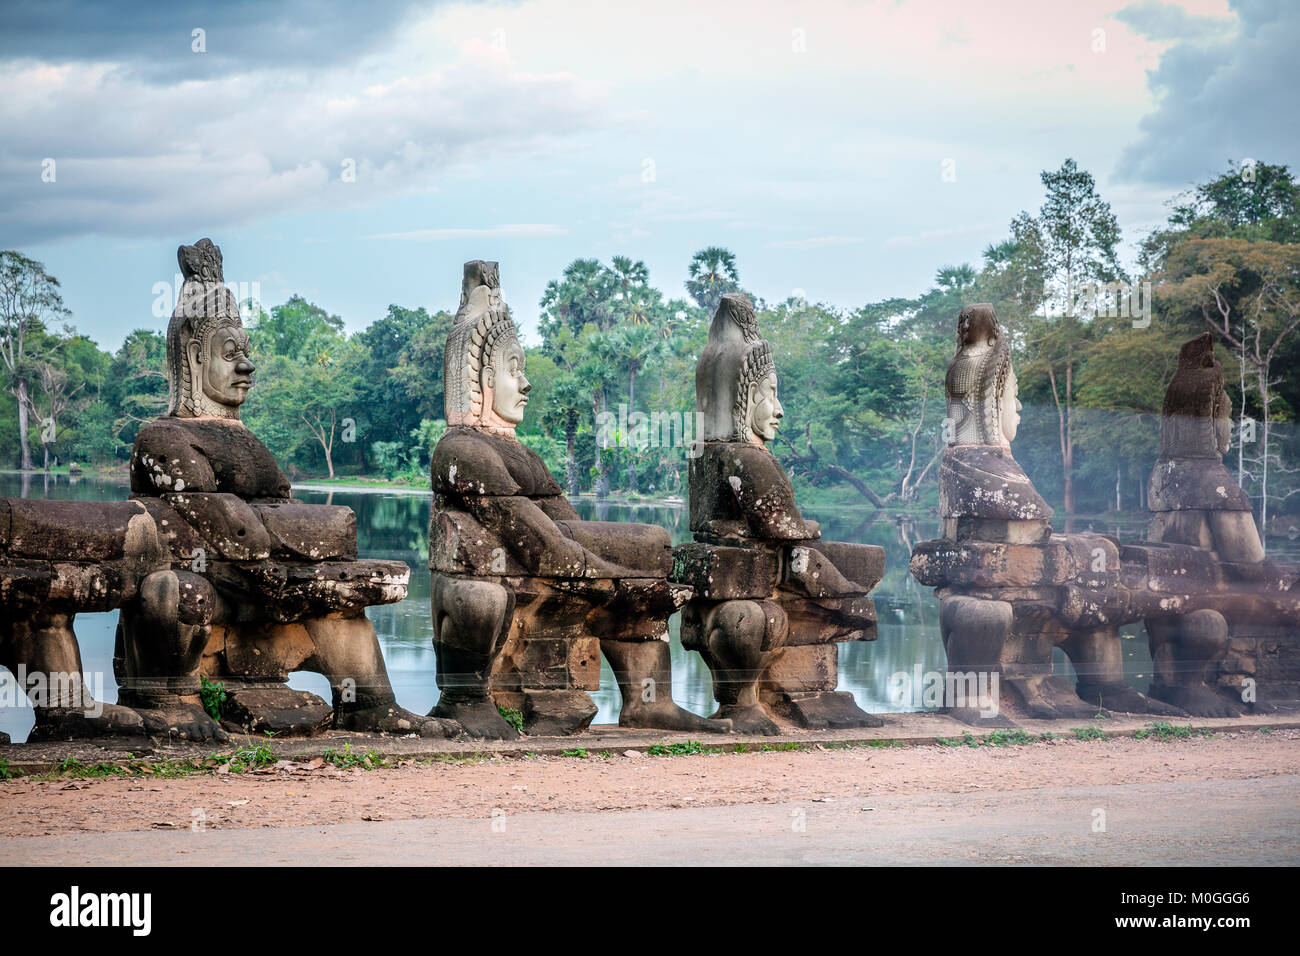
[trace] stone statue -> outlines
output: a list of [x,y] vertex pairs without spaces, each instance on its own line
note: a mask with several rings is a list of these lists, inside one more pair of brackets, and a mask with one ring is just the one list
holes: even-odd
[[[1126,593],[1120,587],[1119,542],[1104,535],[1051,533],[1051,511],[1009,450],[1018,430],[1020,406],[1010,352],[990,304],[964,306],[958,317],[957,351],[946,375],[947,412],[945,449],[939,476],[943,538],[916,545],[910,568],[921,583],[937,587],[941,603],[940,625],[951,674],[998,674],[1000,699],[994,709],[968,701],[946,701],[949,711],[965,721],[995,725],[1015,716],[1086,718],[1103,706],[1131,712],[1179,713],[1134,691],[1124,679],[1118,625],[1136,619],[1128,612]],[[1060,646],[1074,663],[1079,677],[1077,688],[1053,673],[1053,647]]]
[[835,691],[838,677],[836,641],[876,639],[876,614],[869,592],[883,577],[884,550],[873,546],[821,541],[819,525],[801,517],[788,477],[768,447],[784,414],[770,345],[760,337],[751,303],[742,293],[723,296],[696,371],[697,406],[702,419],[703,439],[690,466],[690,518],[694,541],[675,550],[673,580],[691,586],[696,594],[683,611],[683,646],[700,651],[712,671],[719,718],[729,718],[739,733],[777,734],[774,714],[808,728],[878,726],[883,722],[858,709],[851,694]]
[[81,657],[73,626],[76,613],[111,611],[136,598],[142,580],[167,562],[154,520],[137,502],[88,502],[0,498],[0,666],[8,668],[27,694],[36,714],[31,741],[116,736],[146,736],[144,720],[128,707],[98,701],[84,679]]
[[940,464],[940,505],[945,535],[957,539],[1008,534],[1027,542],[1037,541],[1050,531],[1048,521],[1053,513],[1009,451],[1020,421],[1016,378],[1008,346],[999,329],[992,306],[983,304],[963,307],[958,320],[958,349],[945,378],[947,401],[946,439],[948,447]]
[[1178,555],[1193,547],[1210,558],[1183,568],[1184,586],[1218,598],[1209,605],[1177,617],[1153,616],[1146,620],[1154,672],[1150,694],[1197,714],[1236,716],[1246,699],[1257,704],[1261,683],[1272,698],[1300,698],[1300,678],[1282,662],[1294,655],[1295,638],[1300,628],[1300,568],[1267,560],[1247,497],[1221,462],[1231,442],[1232,413],[1221,366],[1214,357],[1212,334],[1206,332],[1185,343],[1163,403],[1160,453],[1148,486],[1148,506],[1153,513],[1146,539]]
[[1231,442],[1232,426],[1231,403],[1225,389],[1222,368],[1213,355],[1213,336],[1207,332],[1185,343],[1180,351],[1178,368],[1168,388],[1162,410],[1160,455],[1149,483],[1148,506],[1154,513],[1147,539],[1192,545],[1210,549],[1225,561],[1252,564],[1262,561],[1265,556],[1248,499],[1221,461]]
[[456,720],[473,736],[502,739],[516,736],[498,708],[518,710],[529,734],[574,733],[586,728],[597,710],[585,691],[599,688],[599,654],[606,656],[622,691],[621,726],[726,733],[731,725],[690,714],[672,702],[667,619],[689,595],[688,589],[668,584],[671,544],[663,528],[637,524],[582,521],[539,456],[515,437],[531,388],[525,373],[525,355],[500,290],[497,262],[472,261],[465,266],[460,304],[445,350],[445,404],[448,427],[431,456],[434,499],[430,534],[431,600],[441,697],[432,714]]
[[[297,503],[271,452],[241,423],[239,411],[253,385],[254,367],[234,296],[224,284],[220,249],[206,238],[177,252],[185,282],[167,332],[168,414],[141,428],[130,461],[132,494],[156,521],[171,561],[142,580],[137,599],[122,608],[116,659],[122,701],[140,713],[151,733],[168,733],[199,740],[223,735],[198,702],[201,676],[226,683],[230,723],[255,732],[310,733],[328,724],[343,729],[450,735],[455,726],[409,713],[396,705],[375,631],[363,612],[367,605],[395,602],[405,597],[409,571],[401,562],[356,560],[355,516],[348,508]],[[313,695],[289,690],[284,683],[293,670],[317,671],[330,679],[334,700],[332,709]]]

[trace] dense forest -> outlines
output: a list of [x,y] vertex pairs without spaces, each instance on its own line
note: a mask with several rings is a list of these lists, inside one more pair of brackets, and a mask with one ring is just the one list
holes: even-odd
[[[809,501],[932,508],[945,419],[943,375],[954,348],[955,317],[963,302],[992,301],[1012,344],[1025,412],[1014,452],[1050,503],[1070,514],[1139,510],[1158,447],[1160,405],[1182,341],[1203,331],[1214,331],[1235,411],[1243,416],[1228,462],[1265,518],[1300,510],[1300,429],[1293,428],[1300,393],[1300,187],[1287,167],[1247,161],[1171,200],[1167,223],[1140,239],[1140,255],[1129,273],[1119,260],[1120,225],[1089,174],[1070,160],[1042,174],[1043,206],[1011,218],[1006,238],[984,250],[980,263],[938,267],[933,287],[912,298],[893,298],[850,309],[795,299],[756,303],[760,327],[774,347],[786,417],[773,448]],[[529,413],[520,432],[572,493],[685,495],[686,443],[693,435],[694,367],[720,296],[746,287],[736,257],[724,247],[697,251],[671,297],[652,284],[645,265],[625,257],[575,260],[545,288],[537,341],[528,343]],[[342,318],[296,295],[278,306],[242,303],[259,372],[243,417],[293,476],[373,476],[426,482],[429,453],[442,431],[443,348],[452,313],[393,305],[362,332],[348,335]],[[0,252],[0,463],[7,467],[122,467],[139,426],[165,410],[164,328],[136,329],[113,354],[76,332],[54,276],[19,251]]]

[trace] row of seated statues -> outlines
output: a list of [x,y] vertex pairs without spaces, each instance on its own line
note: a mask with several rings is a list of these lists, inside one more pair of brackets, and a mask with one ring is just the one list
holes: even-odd
[[[1222,463],[1231,435],[1231,406],[1209,332],[1184,343],[1164,401],[1160,452],[1149,483],[1148,503],[1152,514],[1145,541],[1124,543],[1110,534],[1052,534],[1052,511],[1010,452],[1019,421],[1016,379],[1008,347],[991,305],[963,307],[958,322],[958,350],[946,377],[949,435],[939,474],[942,537],[915,546],[910,571],[923,584],[934,587],[941,603],[940,624],[950,671],[1000,674],[1000,718],[1083,718],[1103,709],[1168,715],[1237,716],[1251,697],[1263,646],[1292,657],[1300,626],[1300,568],[1266,559],[1247,498]],[[1148,636],[1153,670],[1147,695],[1140,694],[1125,682],[1119,627],[1143,621]],[[1072,662],[1078,681],[1072,686],[1053,666],[1056,647]],[[1294,677],[1294,662],[1283,661],[1260,678]],[[970,706],[953,708],[959,717],[973,721],[979,718]]]
[[[366,607],[404,600],[411,572],[403,562],[359,558],[351,509],[296,501],[273,455],[239,419],[255,370],[236,301],[224,282],[220,249],[206,238],[177,252],[185,282],[167,332],[168,413],[139,429],[130,461],[130,499],[104,503],[0,499],[0,664],[27,681],[37,720],[30,739],[154,735],[198,741],[225,739],[230,731],[312,734],[325,729],[505,739],[518,735],[511,709],[529,735],[578,734],[593,720],[603,654],[620,688],[621,726],[693,733],[777,734],[783,722],[810,729],[880,726],[838,687],[838,643],[877,639],[876,609],[870,594],[885,573],[882,547],[822,540],[819,526],[801,515],[788,477],[769,447],[783,416],[774,357],[743,294],[723,296],[696,368],[696,396],[703,430],[690,456],[690,541],[678,545],[657,525],[582,520],[542,460],[516,437],[532,388],[495,262],[469,261],[444,357],[446,430],[431,455],[430,598],[439,700],[427,716],[398,705]],[[1010,454],[1020,409],[1010,354],[990,306],[971,306],[959,316],[958,349],[946,379],[950,440],[939,470],[943,536],[915,547],[910,571],[938,594],[949,670],[997,672],[1005,689],[998,718],[1088,716],[1098,709],[1165,714],[1229,715],[1238,712],[1222,674],[1234,641],[1254,627],[1296,629],[1300,611],[1296,569],[1264,558],[1247,499],[1222,465],[1231,414],[1209,335],[1188,342],[1166,400],[1160,460],[1151,481],[1152,524],[1145,541],[1125,544],[1107,535],[1051,533],[1052,511]],[[120,610],[113,665],[120,696],[112,705],[91,699],[73,626],[77,612]],[[699,653],[711,672],[718,711],[707,718],[678,707],[672,695],[668,620],[680,610],[682,647]],[[1156,671],[1147,695],[1125,682],[1118,627],[1145,621]],[[287,687],[292,671],[318,672],[329,681],[333,701]],[[227,697],[219,723],[201,705],[202,681],[221,682]],[[1075,686],[1053,672],[1057,646],[1076,668]],[[980,720],[975,708],[955,706],[956,717]]]

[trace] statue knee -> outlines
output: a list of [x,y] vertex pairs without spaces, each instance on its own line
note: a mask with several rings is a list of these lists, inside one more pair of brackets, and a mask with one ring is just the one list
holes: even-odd
[[491,647],[503,636],[514,605],[513,595],[506,587],[492,582],[439,577],[435,579],[432,597],[435,626],[435,639],[438,643],[468,648]]
[[721,605],[714,611],[709,629],[709,644],[721,656],[730,657],[756,655],[761,652],[767,630],[767,617],[761,604],[753,601],[730,601]]
[[1220,612],[1210,609],[1203,609],[1179,616],[1148,621],[1147,626],[1154,654],[1156,648],[1167,645],[1176,645],[1178,657],[1205,660],[1215,659],[1227,650],[1230,634],[1226,620]]

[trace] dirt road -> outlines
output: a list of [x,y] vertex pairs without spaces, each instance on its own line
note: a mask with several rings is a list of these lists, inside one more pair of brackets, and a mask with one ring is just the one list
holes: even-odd
[[529,758],[341,772],[330,769],[153,780],[129,778],[5,782],[0,788],[0,844],[10,861],[37,863],[504,863],[1055,863],[1300,863],[1300,730],[1279,730],[1176,740],[1051,741],[1012,747],[919,747],[654,757]]

